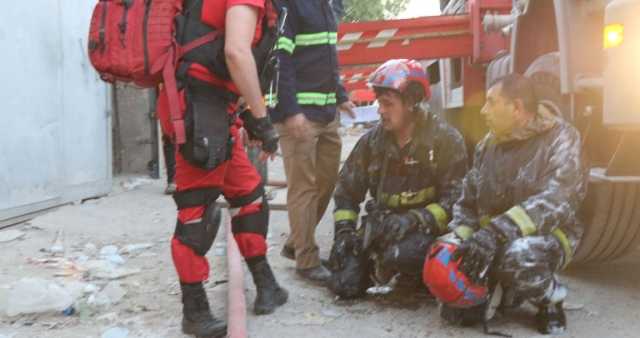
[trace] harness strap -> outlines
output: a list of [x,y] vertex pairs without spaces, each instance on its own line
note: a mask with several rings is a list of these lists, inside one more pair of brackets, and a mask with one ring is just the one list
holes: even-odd
[[195,189],[176,192],[173,194],[173,198],[179,210],[188,208],[208,205],[215,201],[221,193],[220,189],[216,188],[203,188],[199,189]]
[[193,40],[186,44],[179,47],[178,59],[182,58],[186,54],[191,51],[203,45],[215,41],[221,33],[218,29],[213,31],[209,32],[202,36]]
[[176,80],[175,68],[176,62],[175,47],[168,50],[167,55],[162,72],[164,83],[166,89],[171,121],[174,133],[173,136],[173,140],[176,145],[183,145],[186,141],[186,134],[184,120],[180,108],[180,103]]
[[174,144],[181,145],[186,142],[186,134],[184,120],[181,112],[176,77],[176,66],[179,60],[183,55],[196,48],[214,40],[219,36],[220,31],[213,31],[182,46],[176,44],[167,51],[167,55],[162,70],[163,78],[167,94],[171,121],[174,133]]

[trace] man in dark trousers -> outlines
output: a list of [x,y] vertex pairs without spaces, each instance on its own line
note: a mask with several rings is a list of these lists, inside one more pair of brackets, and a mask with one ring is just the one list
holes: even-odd
[[173,143],[169,137],[163,134],[162,139],[162,145],[165,165],[167,178],[167,184],[164,193],[167,195],[171,195],[176,192],[175,177],[175,147]]
[[[239,130],[243,123],[252,138],[262,142],[263,160],[277,151],[278,136],[268,117],[259,80],[256,60],[252,51],[264,35],[263,24],[273,9],[269,0],[187,0],[183,2],[184,12],[176,21],[178,43],[185,44],[215,30],[221,31],[224,40],[216,40],[195,49],[184,56],[178,66],[177,76],[181,87],[180,96],[186,127],[186,143],[181,145],[176,153],[175,183],[178,187],[174,197],[178,210],[178,219],[171,245],[173,261],[181,284],[183,309],[182,331],[197,337],[222,337],[226,335],[226,324],[212,316],[203,283],[209,276],[209,265],[205,255],[210,249],[220,224],[220,213],[215,201],[221,194],[229,202],[233,235],[252,275],[257,291],[254,309],[256,314],[268,314],[287,301],[288,293],[278,285],[266,257],[269,210],[260,176],[245,154]],[[166,93],[160,93],[158,111],[165,135],[174,135]],[[241,95],[252,110],[241,115],[243,122],[235,115],[237,99]],[[219,60],[223,60],[221,70]]]
[[[334,274],[328,287],[340,297],[349,298],[361,296],[370,284],[369,275],[375,275],[378,283],[386,284],[399,273],[418,282],[427,250],[438,235],[444,233],[451,214],[451,208],[460,195],[460,183],[467,169],[467,154],[463,139],[459,132],[434,113],[425,110],[422,103],[430,98],[429,82],[423,66],[415,60],[390,60],[378,68],[370,77],[369,84],[374,90],[379,104],[380,123],[361,137],[342,168],[334,196],[335,204],[334,220],[335,224],[335,238],[329,262]],[[366,204],[366,214],[359,228],[357,222],[361,207],[368,195],[372,197]]]
[[[506,308],[520,305],[524,300],[538,306],[537,327],[540,332],[546,334],[563,332],[566,326],[566,319],[562,305],[568,290],[556,279],[556,273],[569,263],[581,237],[582,231],[578,217],[578,210],[585,195],[587,174],[582,158],[580,134],[571,124],[554,115],[544,105],[538,105],[531,82],[524,76],[513,74],[502,78],[488,90],[486,101],[481,113],[486,119],[490,132],[476,148],[473,166],[464,179],[461,197],[453,208],[453,220],[448,226],[462,242],[452,256],[451,262],[460,258],[460,269],[470,280],[479,285],[500,285],[504,292],[502,306]],[[469,309],[458,309],[444,305],[441,315],[448,321],[469,324],[484,317],[485,303]]]

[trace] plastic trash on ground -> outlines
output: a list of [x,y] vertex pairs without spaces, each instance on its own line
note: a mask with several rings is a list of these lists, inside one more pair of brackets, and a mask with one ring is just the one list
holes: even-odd
[[101,338],[125,338],[129,335],[129,330],[125,328],[119,327],[113,327],[104,332],[101,336]]
[[54,282],[38,278],[23,278],[14,284],[13,288],[10,290],[7,301],[6,312],[8,316],[14,316],[22,314],[41,313],[52,311],[60,312],[68,308],[73,303],[73,299],[70,293]]

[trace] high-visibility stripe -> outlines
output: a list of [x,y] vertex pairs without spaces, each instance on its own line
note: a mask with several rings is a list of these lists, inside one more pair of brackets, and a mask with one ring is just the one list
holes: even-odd
[[265,102],[265,105],[269,107],[275,107],[278,103],[278,99],[277,95],[273,94],[266,94],[264,98]]
[[[314,105],[323,106],[335,104],[337,103],[336,93],[325,93],[305,92],[301,92],[296,94],[298,104],[303,105]],[[278,104],[278,99],[277,95],[268,94],[264,96],[265,103],[270,106],[274,106]]]
[[527,236],[535,234],[537,230],[537,228],[535,224],[523,208],[519,206],[514,206],[505,213],[506,215],[510,217],[512,221],[516,223],[520,229],[523,236]]
[[290,54],[293,54],[295,47],[294,41],[286,37],[280,37],[277,42],[277,49],[280,49],[286,51]]
[[337,44],[337,32],[318,32],[320,33],[303,34],[299,34],[295,36],[295,46],[308,46],[328,44],[333,45]]
[[485,228],[489,226],[491,223],[491,217],[486,215],[481,217],[480,218],[479,223],[481,228]]
[[559,242],[563,250],[565,255],[564,254],[563,268],[567,266],[570,262],[572,260],[573,252],[568,238],[564,232],[559,228],[555,228],[551,233]]
[[448,218],[447,212],[438,204],[437,203],[433,203],[426,206],[426,209],[433,215],[437,222],[438,228],[439,226],[440,231],[444,231],[443,232],[447,230]]
[[390,195],[384,193],[379,197],[384,204],[391,208],[395,208],[407,206],[411,206],[415,205],[428,203],[434,199],[436,194],[436,191],[434,187],[430,187],[421,190],[417,192],[405,192],[398,194],[394,194]]
[[334,212],[334,222],[346,221],[350,221],[357,222],[357,216],[358,216],[355,211],[346,209],[339,209]]
[[[518,206],[514,206],[505,213],[520,229],[523,236],[528,236],[537,233],[537,228],[534,223],[526,212],[522,207]],[[482,228],[488,227],[491,223],[492,216],[485,215],[480,217],[479,223]]]
[[330,93],[308,92],[300,92],[296,94],[297,98],[298,104],[303,105],[317,105],[322,106],[329,105],[337,103],[336,93]]
[[463,240],[466,240],[472,236],[474,232],[474,229],[468,226],[461,225],[461,226],[456,227],[453,231],[457,236]]
[[[520,206],[516,206],[507,211],[506,213],[521,229],[523,236],[527,236],[537,232],[537,228],[524,209]],[[563,267],[566,267],[572,259],[573,253],[569,240],[565,233],[560,228],[556,228],[551,233],[559,242],[565,255]],[[491,216],[485,216],[480,217],[480,224],[483,228],[490,225]]]

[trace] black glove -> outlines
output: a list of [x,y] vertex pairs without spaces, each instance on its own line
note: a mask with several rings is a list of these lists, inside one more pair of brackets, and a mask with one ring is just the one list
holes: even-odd
[[331,267],[335,269],[340,268],[341,262],[343,257],[348,254],[351,253],[358,255],[360,250],[359,240],[355,230],[355,224],[351,221],[340,221],[335,224],[334,242],[330,254],[329,262]]
[[267,116],[256,119],[252,114],[250,110],[245,110],[240,114],[240,118],[244,121],[244,127],[248,134],[250,140],[258,140],[262,142],[262,150],[272,154],[276,152],[278,148],[278,143],[279,137],[269,117]]
[[355,222],[351,221],[342,221],[336,223],[336,232],[334,243],[331,250],[329,261],[329,267],[332,273],[327,285],[332,292],[344,299],[350,299],[359,297],[364,295],[368,287],[371,286],[370,277],[370,267],[367,256],[362,248],[362,240],[355,230]]
[[388,243],[401,240],[409,233],[414,230],[419,228],[419,219],[412,213],[407,212],[405,213],[397,213],[391,214],[385,217],[382,223],[384,234],[384,240]]
[[415,216],[418,222],[419,229],[423,232],[427,234],[438,234],[439,230],[438,224],[436,219],[434,215],[428,210],[424,208],[420,208],[414,209],[409,210],[409,213]]
[[487,275],[488,271],[494,260],[498,249],[498,235],[493,231],[488,228],[484,228],[474,233],[470,238],[463,242],[453,254],[451,259],[456,260],[462,257],[461,270],[475,283],[480,284]]
[[356,227],[356,225],[354,221],[348,220],[343,220],[336,222],[334,226],[334,240],[338,239],[342,234],[351,234],[355,233]]

